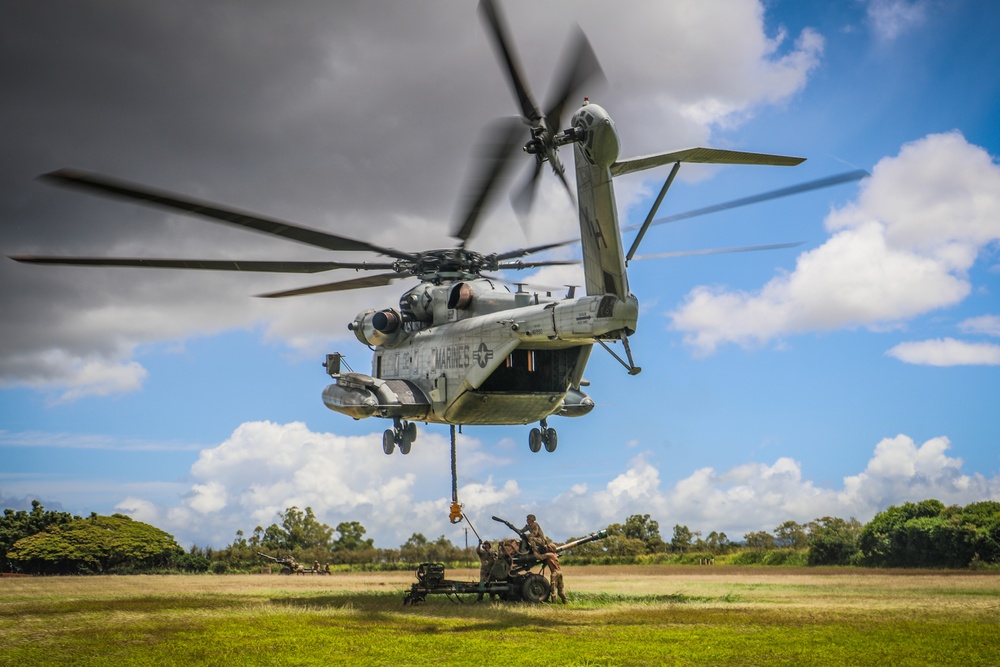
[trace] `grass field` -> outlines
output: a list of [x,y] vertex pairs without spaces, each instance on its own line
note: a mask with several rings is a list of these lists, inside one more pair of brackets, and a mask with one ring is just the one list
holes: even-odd
[[[402,596],[414,579],[410,572],[350,573],[328,576],[157,576],[0,579],[0,665],[389,665],[431,664],[436,665],[654,665],[671,664],[996,665],[1000,660],[1000,573],[670,566],[620,567],[564,567],[570,605],[508,603],[456,604],[441,596],[416,607],[402,607]],[[474,580],[473,570],[448,571],[450,579]]]

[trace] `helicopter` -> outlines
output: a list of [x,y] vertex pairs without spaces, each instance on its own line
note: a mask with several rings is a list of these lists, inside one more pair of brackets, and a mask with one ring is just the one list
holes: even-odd
[[[541,109],[531,94],[500,10],[493,0],[483,0],[478,7],[519,108],[519,116],[502,120],[491,127],[491,148],[452,231],[455,247],[422,250],[396,249],[303,226],[80,169],[61,169],[39,177],[52,184],[180,212],[332,251],[370,253],[375,259],[360,261],[237,261],[231,260],[12,256],[15,261],[35,264],[302,273],[348,270],[374,273],[346,280],[258,295],[267,298],[284,298],[388,285],[401,279],[417,279],[393,307],[369,308],[357,314],[347,326],[359,342],[373,351],[370,373],[344,371],[342,353],[329,353],[323,365],[333,380],[321,393],[325,407],[354,419],[381,418],[393,422],[382,436],[383,452],[408,454],[417,437],[417,423],[450,425],[454,490],[455,426],[537,424],[527,433],[530,451],[556,451],[559,433],[547,423],[550,417],[582,417],[596,408],[583,375],[595,344],[610,352],[632,375],[639,373],[628,341],[638,327],[639,301],[629,288],[627,268],[649,226],[660,222],[655,216],[682,163],[794,166],[804,162],[802,157],[698,147],[623,159],[616,124],[606,109],[586,98],[562,121],[584,87],[603,76],[597,57],[581,30],[573,33],[565,68],[557,75],[550,103]],[[577,204],[580,237],[487,255],[468,247],[488,206],[521,152],[534,162],[527,182],[512,200],[519,213],[529,210],[542,174],[547,166]],[[619,223],[613,181],[616,177],[666,166],[671,167],[658,196],[627,251]],[[495,272],[583,262],[583,294],[571,287],[563,297],[526,291],[521,283],[513,293]],[[524,258],[568,244],[580,244],[582,260],[533,260]],[[782,196],[850,180],[854,175],[812,182],[767,195]],[[558,150],[572,149],[575,189],[571,184]],[[780,247],[757,246],[718,250],[724,252]],[[623,356],[611,348],[620,342]]]

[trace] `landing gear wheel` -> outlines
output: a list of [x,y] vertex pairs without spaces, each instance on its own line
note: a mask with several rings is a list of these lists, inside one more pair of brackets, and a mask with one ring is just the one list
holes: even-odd
[[383,450],[386,455],[391,455],[395,448],[395,435],[393,430],[388,429],[383,432]]
[[556,430],[553,428],[547,428],[544,432],[542,436],[543,443],[546,451],[550,453],[555,451],[558,443],[558,438]]
[[529,434],[529,448],[531,452],[536,453],[540,451],[542,444],[542,432],[537,428],[532,428]]
[[414,442],[417,438],[417,427],[416,423],[409,422],[405,425],[403,430],[407,437],[410,443]]
[[525,602],[536,603],[542,603],[548,600],[550,590],[550,586],[548,580],[543,575],[537,574],[530,574],[524,583],[521,590],[522,598]]
[[399,440],[398,444],[400,453],[406,455],[410,453],[412,441],[411,429],[405,427],[399,434]]

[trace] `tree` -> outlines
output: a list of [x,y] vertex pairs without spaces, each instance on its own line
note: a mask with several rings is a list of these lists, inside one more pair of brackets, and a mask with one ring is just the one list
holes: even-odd
[[311,507],[306,507],[304,512],[293,506],[280,515],[282,528],[286,536],[286,548],[290,550],[299,549],[307,549],[319,547],[329,549],[332,545],[332,539],[333,529],[317,520]]
[[336,530],[339,536],[333,543],[333,551],[355,551],[364,548],[371,548],[373,545],[373,539],[363,539],[366,530],[363,525],[357,521],[343,522],[337,525]]
[[675,552],[684,552],[691,547],[695,537],[700,536],[700,532],[692,532],[687,526],[675,525],[673,529],[673,536],[671,540],[671,550]]
[[[280,525],[272,524],[264,531],[259,542],[260,546],[268,550],[292,551],[318,548],[328,550],[333,547],[332,541],[333,529],[317,520],[311,507],[307,507],[304,512],[295,506],[286,509],[284,513],[279,513]],[[256,537],[260,527],[253,532]]]
[[622,531],[625,537],[631,539],[639,540],[643,542],[647,553],[654,553],[662,550],[664,546],[664,542],[660,535],[658,522],[651,519],[649,514],[632,515],[627,518]]
[[725,532],[721,532],[711,531],[705,540],[705,545],[708,550],[714,554],[724,553],[730,550],[732,544],[729,540]]
[[93,514],[85,519],[78,518],[68,523],[53,526],[46,530],[20,540],[8,551],[7,558],[15,562],[26,572],[48,574],[104,573],[115,571],[136,571],[168,566],[184,552],[169,534],[150,525],[135,521],[125,515],[115,514],[109,517]]
[[802,549],[808,547],[808,534],[805,526],[794,521],[790,520],[784,522],[775,528],[774,537],[776,546],[786,548]]
[[939,517],[945,506],[937,500],[926,500],[919,503],[907,502],[900,506],[891,506],[884,511],[879,513],[864,527],[859,536],[858,545],[866,562],[876,566],[903,567],[908,564],[908,541],[923,542],[919,533],[930,527],[926,524],[921,527],[915,524],[907,531],[906,524],[914,519]]
[[774,549],[775,545],[774,536],[765,531],[755,531],[743,535],[745,548],[761,551]]
[[957,506],[946,507],[936,499],[893,506],[878,514],[863,528],[859,540],[859,545],[865,562],[872,565],[890,567],[967,567],[974,559],[983,562],[1000,562],[1000,503],[993,501],[974,503],[965,508]]
[[849,565],[858,553],[858,538],[861,531],[861,524],[853,517],[849,520],[827,516],[813,521],[808,524],[809,544],[808,564],[813,565]]
[[63,525],[80,518],[65,512],[46,511],[38,499],[32,501],[32,508],[30,512],[22,510],[5,509],[3,516],[0,520],[0,571],[7,571],[8,563],[7,554],[16,542],[58,525]]
[[422,533],[413,533],[400,548],[400,559],[407,562],[414,563],[426,562],[428,540]]

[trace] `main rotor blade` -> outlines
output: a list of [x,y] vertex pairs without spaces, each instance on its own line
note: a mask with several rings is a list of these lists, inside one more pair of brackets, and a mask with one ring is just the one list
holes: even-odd
[[481,144],[483,156],[477,175],[470,183],[465,209],[459,218],[460,224],[452,236],[465,242],[470,238],[481,216],[483,210],[495,194],[497,186],[501,184],[512,163],[513,156],[522,143],[522,139],[525,132],[524,126],[520,119],[515,117],[499,119],[487,131],[487,137]]
[[492,0],[481,0],[479,10],[489,27],[488,32],[493,36],[495,47],[506,65],[510,84],[520,106],[523,117],[534,126],[541,118],[541,114],[529,91],[516,53],[511,46],[512,42],[506,27],[506,22]]
[[330,283],[315,286],[256,295],[262,298],[279,298],[302,295],[342,291],[387,285],[398,279],[405,277],[395,273],[389,274],[378,274],[349,280]]
[[503,263],[498,264],[498,270],[517,270],[549,266],[576,265],[582,263],[582,259],[574,260],[550,260],[530,261],[526,262],[521,260]]
[[565,106],[571,97],[586,83],[596,77],[604,78],[603,71],[587,37],[577,25],[571,39],[571,45],[559,70],[559,75],[549,92],[554,94],[546,114],[546,122],[551,133],[554,134],[560,130]]
[[394,264],[371,262],[348,263],[324,261],[242,261],[232,260],[123,258],[98,258],[43,256],[9,256],[15,261],[33,264],[84,266],[180,269],[288,273],[316,273],[339,269],[372,270],[392,269]]
[[789,248],[801,246],[805,242],[791,242],[789,243],[784,243],[750,246],[723,248],[683,251],[651,254],[634,256],[632,260],[637,260],[669,258],[718,254],[760,251]]
[[512,250],[502,253],[496,255],[496,260],[501,261],[521,257],[551,249],[581,242],[577,239],[570,239],[570,240],[548,243],[532,247]]
[[[762,202],[859,180],[871,174],[864,170],[854,170],[839,174],[760,194],[742,198],[707,207],[652,220],[650,226],[659,225]],[[637,224],[622,228],[622,232],[638,229],[641,225]]]
[[345,251],[367,251],[402,259],[413,260],[415,256],[395,250],[309,228],[294,225],[287,222],[229,208],[170,192],[122,180],[93,172],[75,169],[63,169],[42,175],[38,178],[54,184],[146,204],[175,211],[179,210],[198,215],[215,222],[219,221],[330,250]]

